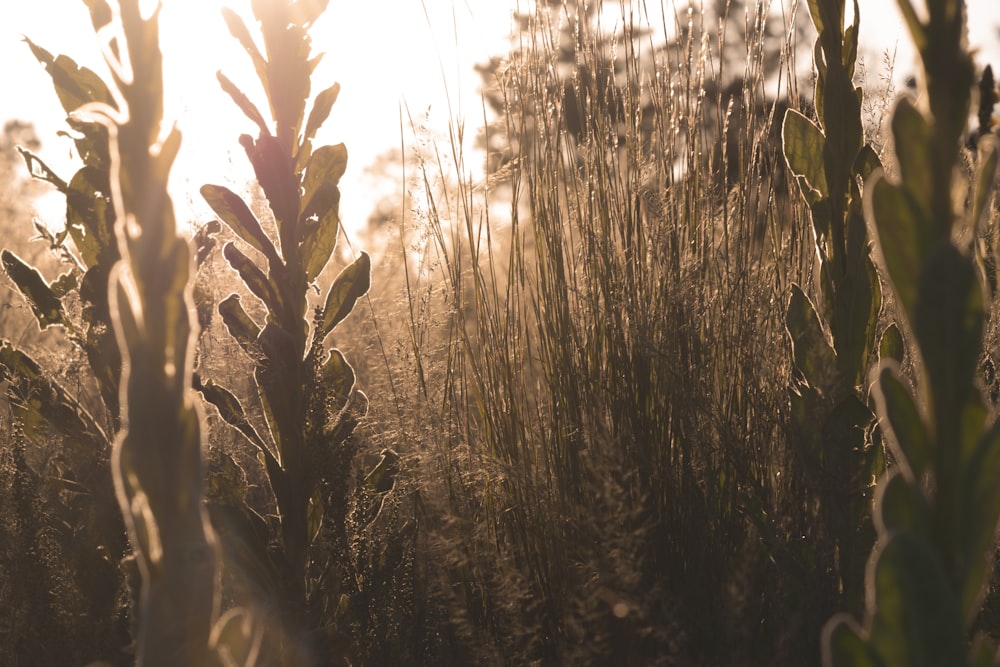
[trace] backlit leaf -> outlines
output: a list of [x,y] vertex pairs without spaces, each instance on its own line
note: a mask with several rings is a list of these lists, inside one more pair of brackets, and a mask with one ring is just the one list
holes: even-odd
[[246,352],[253,357],[253,352],[261,329],[245,311],[241,304],[241,297],[237,294],[231,294],[219,304],[218,310],[228,331]]
[[240,275],[248,289],[267,306],[269,312],[273,317],[282,311],[281,302],[277,292],[267,277],[260,268],[231,242],[224,246],[223,253],[230,264]]
[[884,665],[964,665],[966,641],[959,602],[951,586],[950,579],[938,556],[925,542],[908,533],[899,533],[887,537],[876,557],[873,582],[875,606],[870,639]]
[[837,362],[835,351],[828,341],[813,304],[797,285],[793,285],[792,292],[786,316],[786,329],[791,340],[796,367],[812,386],[821,386],[835,376]]
[[280,262],[276,249],[265,233],[256,217],[246,204],[242,198],[224,186],[212,185],[208,184],[201,187],[200,192],[213,211],[243,240],[267,258],[272,263]]
[[257,125],[262,135],[268,135],[270,132],[265,120],[259,110],[239,88],[220,71],[217,74],[217,79],[224,92],[226,92],[247,117]]
[[799,183],[807,203],[813,205],[828,196],[827,181],[823,159],[825,138],[820,128],[799,112],[790,108],[786,113],[782,131],[785,160]]
[[5,271],[28,302],[38,322],[39,326],[43,330],[53,325],[70,325],[64,314],[61,300],[50,287],[38,271],[25,263],[13,253],[8,250],[3,250],[0,256]]
[[310,140],[314,138],[316,132],[322,125],[326,121],[339,94],[341,87],[339,83],[334,83],[332,86],[320,92],[316,97],[312,108],[309,115],[303,135],[303,139]]
[[371,262],[368,254],[364,252],[338,275],[329,291],[324,305],[322,325],[317,334],[319,340],[323,340],[352,310],[357,300],[366,294],[370,286]]
[[889,362],[880,372],[875,397],[882,420],[881,425],[889,434],[889,440],[897,449],[897,458],[907,467],[912,479],[919,479],[931,463],[933,456],[932,442],[925,427],[922,415],[909,390],[899,377],[898,368],[893,362]]

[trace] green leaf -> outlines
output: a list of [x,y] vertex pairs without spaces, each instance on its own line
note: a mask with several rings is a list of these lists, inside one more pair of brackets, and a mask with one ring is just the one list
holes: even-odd
[[266,457],[272,457],[271,452],[248,419],[238,398],[227,389],[216,384],[210,379],[202,383],[196,374],[194,381],[194,388],[202,394],[206,401],[215,406],[223,420],[232,426],[239,432]]
[[75,269],[62,274],[51,284],[51,288],[56,297],[61,298],[78,289],[78,275]]
[[900,98],[892,117],[892,127],[900,173],[903,186],[916,204],[917,210],[930,211],[932,206],[931,199],[934,188],[934,166],[933,132],[927,120],[906,96]]
[[323,310],[322,324],[317,334],[318,340],[322,341],[352,310],[357,300],[366,294],[370,286],[371,268],[370,256],[363,251],[357,259],[342,271],[334,281],[328,293]]
[[400,463],[400,456],[392,448],[386,448],[381,451],[380,459],[376,466],[364,477],[364,486],[371,493],[381,494],[390,491],[394,486],[396,477],[399,471]]
[[[855,387],[865,383],[869,357],[875,340],[875,333],[881,308],[881,292],[877,274],[867,256],[862,256],[859,261],[852,262],[846,275],[842,275],[833,295],[833,315],[830,326],[841,372]],[[852,214],[848,218],[857,221],[860,230],[856,230],[860,235],[864,229],[863,221]]]
[[867,182],[870,176],[878,170],[881,170],[883,166],[875,151],[869,144],[865,144],[859,152],[856,158],[852,169],[860,178],[863,183]]
[[224,186],[206,184],[199,189],[202,196],[217,215],[246,243],[265,256],[272,266],[280,264],[280,259],[274,246],[263,230],[259,222],[242,198]]
[[888,362],[881,369],[874,394],[879,413],[882,418],[881,424],[887,433],[889,442],[894,445],[899,462],[905,466],[912,479],[919,479],[933,460],[932,442],[929,436],[921,414],[909,390],[900,379],[898,367],[894,362]]
[[111,191],[107,173],[93,167],[84,167],[73,176],[65,193],[67,200],[67,229],[81,255],[83,262],[88,268],[100,263],[110,266],[120,257],[115,230],[115,213],[111,198]]
[[87,326],[83,347],[89,363],[91,371],[98,383],[105,406],[117,431],[119,423],[120,405],[119,381],[121,370],[121,355],[112,324],[109,303],[109,268],[99,264],[87,270],[81,282],[79,294],[83,309],[83,319]]
[[917,489],[907,481],[906,476],[896,468],[887,473],[879,482],[875,503],[875,518],[878,534],[882,536],[899,531],[903,531],[922,536],[929,534],[929,511],[923,497]]
[[345,405],[350,396],[355,383],[355,372],[340,350],[332,349],[329,353],[320,370],[320,380],[325,390],[337,398],[340,406]]
[[828,197],[827,182],[823,158],[824,148],[826,140],[820,128],[799,112],[790,108],[786,113],[782,130],[784,155],[790,170],[795,175],[807,203],[811,206]]
[[957,422],[971,394],[975,392],[974,381],[982,348],[982,336],[985,316],[979,282],[970,257],[953,245],[949,239],[934,249],[925,260],[921,271],[918,300],[913,321],[913,331],[922,351],[927,380],[933,388],[937,438],[958,438]]
[[236,294],[231,294],[220,303],[218,309],[225,325],[230,334],[238,342],[245,352],[253,358],[257,340],[260,334],[260,328],[245,311],[242,306],[240,296]]
[[262,407],[280,460],[284,466],[288,465],[288,457],[301,456],[301,450],[289,450],[288,443],[300,442],[304,417],[300,402],[302,391],[295,377],[287,371],[301,361],[292,336],[274,323],[268,323],[261,332],[258,342],[262,356],[255,367],[255,377],[260,393]]
[[42,330],[54,325],[63,325],[72,328],[71,323],[66,319],[61,300],[51,288],[38,271],[25,263],[13,253],[8,250],[3,250],[0,256],[5,271],[28,302]]
[[842,613],[834,616],[829,620],[823,630],[822,643],[822,664],[826,667],[881,667],[880,663],[874,655],[872,650],[868,645],[861,629],[854,620],[847,614]]
[[303,192],[301,200],[302,217],[321,216],[329,205],[326,201],[322,202],[313,202],[317,194],[323,187],[336,186],[346,170],[348,155],[345,144],[341,143],[333,146],[322,146],[312,154],[307,164],[303,181]]
[[890,323],[883,332],[879,346],[879,359],[882,361],[893,360],[898,364],[902,364],[905,353],[905,344],[898,326],[894,323]]
[[78,66],[74,60],[64,55],[53,57],[48,51],[37,45],[25,36],[25,41],[38,61],[43,65],[51,78],[63,109],[67,114],[71,114],[84,105],[93,102],[102,103],[116,108],[115,100],[106,84],[98,75],[88,68]]
[[886,537],[877,555],[873,571],[874,605],[870,637],[879,657],[884,665],[905,665],[910,667],[952,665],[965,665],[966,643],[961,611],[947,573],[939,558],[927,543],[908,533],[898,533]]
[[72,448],[79,456],[90,459],[110,447],[110,440],[87,410],[29,356],[11,345],[10,341],[1,341],[0,346],[0,382],[8,382],[7,393],[12,411],[22,426],[27,437],[37,444],[47,444],[50,436],[50,429],[65,437],[65,444]]
[[310,140],[314,138],[316,132],[328,118],[334,104],[339,94],[341,87],[339,83],[334,83],[332,86],[322,91],[317,95],[307,121],[303,137],[304,140]]
[[962,604],[966,623],[970,623],[979,609],[985,585],[993,568],[993,547],[1000,510],[1000,420],[997,420],[981,437],[975,451],[965,464],[959,489],[960,499],[958,534],[961,538]]
[[346,169],[347,151],[343,144],[336,146],[326,146],[319,149],[309,158],[305,173],[300,223],[301,255],[308,283],[314,281],[326,266],[336,246],[340,228],[339,208],[340,192],[337,184]]
[[257,125],[262,135],[269,135],[270,131],[262,115],[258,109],[238,87],[220,71],[216,75],[221,87],[231,98],[247,117]]
[[266,92],[268,91],[268,80],[267,63],[242,19],[237,13],[228,7],[223,7],[222,12],[224,20],[231,34],[238,40],[252,60],[256,72],[260,81]]
[[291,160],[291,154],[283,150],[275,137],[263,134],[256,142],[248,135],[244,135],[239,138],[254,169],[256,177],[268,201],[278,226],[282,253],[287,258],[292,241],[296,237],[295,230],[297,226],[299,209],[299,182]]
[[267,277],[260,268],[231,242],[224,246],[223,253],[230,264],[239,274],[250,291],[265,304],[269,312],[269,317],[277,317],[282,311],[280,298],[277,291]]
[[792,293],[786,315],[786,329],[792,344],[795,366],[812,386],[821,387],[835,377],[837,365],[836,353],[828,341],[813,304],[798,285],[792,285]]
[[975,172],[973,193],[970,210],[970,221],[973,229],[980,231],[990,198],[997,180],[998,148],[1000,141],[995,135],[988,135],[979,140],[979,156]]
[[876,173],[866,187],[866,197],[870,198],[868,212],[869,225],[878,241],[878,245],[897,297],[909,321],[913,321],[917,295],[917,287],[926,246],[923,232],[927,227],[924,217],[917,204],[900,188],[888,182],[882,174]]
[[312,216],[303,218],[301,226],[303,240],[301,246],[301,254],[307,282],[311,283],[317,279],[328,263],[337,244],[340,227],[339,207],[340,191],[336,185],[328,184],[320,187],[320,191],[311,199],[314,205],[322,199],[326,209],[318,218]]

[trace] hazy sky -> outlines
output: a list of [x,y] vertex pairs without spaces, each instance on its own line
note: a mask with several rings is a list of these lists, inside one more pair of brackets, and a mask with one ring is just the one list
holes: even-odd
[[[507,49],[513,7],[528,8],[529,0],[368,0],[361,2],[331,0],[329,9],[312,30],[315,50],[327,53],[314,78],[317,91],[338,80],[342,85],[341,95],[319,140],[325,143],[346,142],[350,154],[349,168],[343,182],[342,214],[348,227],[361,226],[372,208],[374,193],[363,192],[364,169],[378,154],[400,146],[399,107],[405,101],[416,116],[430,110],[431,124],[443,129],[453,114],[466,117],[470,143],[483,117],[477,90],[479,79],[471,66]],[[185,138],[173,176],[179,217],[207,218],[211,214],[195,193],[203,182],[241,184],[251,173],[237,135],[255,130],[220,90],[213,74],[221,68],[254,99],[260,100],[259,87],[247,58],[225,28],[219,9],[225,4],[248,16],[249,0],[165,0],[161,21],[167,80],[168,114],[178,120]],[[43,144],[42,155],[64,175],[76,167],[69,159],[69,142],[54,135],[63,125],[63,116],[48,79],[20,39],[22,34],[54,53],[65,53],[84,65],[102,72],[103,64],[97,51],[84,4],[79,0],[0,1],[0,57],[4,63],[0,101],[0,120],[16,117],[35,121]],[[893,0],[860,0],[862,15],[862,45],[870,49],[870,66],[879,67],[878,53],[897,44],[897,76],[908,74],[915,61]],[[1000,65],[1000,0],[969,0],[970,40],[984,58]],[[662,3],[655,0],[634,0],[652,10]],[[194,196],[190,208],[183,198]],[[410,142],[409,127],[403,135]]]

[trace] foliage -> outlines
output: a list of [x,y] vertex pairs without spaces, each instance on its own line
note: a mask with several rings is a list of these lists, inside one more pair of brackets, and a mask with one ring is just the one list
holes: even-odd
[[879,481],[875,511],[878,540],[869,563],[864,627],[845,614],[832,618],[824,631],[824,662],[828,665],[998,665],[996,647],[980,635],[970,649],[965,636],[978,612],[991,571],[995,533],[1000,512],[1000,424],[989,414],[975,376],[983,347],[983,330],[989,293],[977,278],[974,250],[955,238],[955,226],[978,230],[996,177],[997,151],[995,137],[980,139],[977,169],[963,221],[956,215],[953,188],[970,106],[974,66],[962,43],[965,20],[965,4],[957,0],[929,0],[926,23],[921,20],[908,0],[899,3],[924,67],[925,104],[921,107],[905,96],[898,101],[891,122],[901,177],[896,184],[877,171],[866,185],[868,223],[877,240],[880,268],[893,287],[898,306],[897,317],[912,338],[911,350],[917,359],[913,386],[902,376],[895,359],[882,362],[875,391],[879,418],[893,446],[896,464]]
[[141,579],[141,589],[133,609],[137,626],[136,661],[144,665],[210,665],[225,660],[253,664],[256,642],[252,627],[241,621],[242,612],[232,609],[212,630],[218,613],[216,540],[204,505],[201,414],[191,389],[193,342],[189,277],[192,262],[188,243],[178,235],[166,181],[182,137],[176,126],[161,136],[163,98],[161,57],[158,41],[158,9],[144,18],[137,1],[120,1],[115,12],[101,0],[88,4],[95,31],[106,39],[104,53],[114,80],[113,103],[99,100],[83,103],[74,113],[105,126],[108,138],[109,184],[121,257],[108,277],[110,310],[122,361],[120,429],[113,445],[111,469],[117,496]]
[[792,419],[802,438],[801,456],[831,544],[822,557],[833,575],[829,590],[850,608],[861,608],[860,594],[866,559],[874,538],[870,515],[871,482],[884,466],[878,433],[874,431],[866,378],[875,349],[882,294],[870,253],[862,203],[862,182],[881,164],[871,146],[863,145],[862,90],[852,83],[857,56],[860,9],[855,1],[853,24],[844,30],[845,0],[809,0],[808,6],[818,34],[815,44],[817,76],[814,98],[818,124],[792,108],[786,113],[782,131],[785,158],[810,211],[819,267],[819,312],[799,285],[793,286],[786,319],[796,373],[789,393]]
[[[622,664],[817,664],[821,630],[839,604],[824,641],[831,664],[995,664],[991,642],[967,636],[1000,628],[979,606],[998,512],[995,407],[977,398],[978,367],[995,391],[995,364],[980,334],[996,288],[995,140],[980,141],[971,191],[952,173],[969,104],[970,65],[939,8],[918,34],[929,62],[929,111],[901,101],[894,128],[901,181],[887,181],[861,137],[860,96],[852,84],[858,21],[843,30],[843,1],[811,0],[819,73],[814,108],[796,89],[796,14],[783,21],[760,3],[715,1],[676,15],[676,37],[662,47],[624,5],[613,35],[593,3],[547,1],[522,19],[518,48],[489,66],[497,121],[485,127],[491,171],[483,183],[468,180],[457,118],[449,151],[418,136],[416,173],[408,173],[398,249],[360,255],[335,276],[344,145],[312,147],[340,91],[336,84],[313,94],[312,27],[326,8],[324,0],[252,0],[254,27],[227,10],[224,19],[261,79],[267,110],[220,73],[219,83],[257,130],[240,138],[261,187],[251,200],[215,184],[200,190],[218,216],[195,234],[196,251],[179,237],[165,183],[180,138],[176,128],[161,134],[162,93],[155,13],[142,19],[134,2],[89,1],[116,83],[28,43],[55,83],[84,167],[64,182],[33,152],[22,153],[32,173],[67,195],[66,228],[36,231],[63,262],[61,275],[12,245],[0,257],[39,342],[0,342],[0,377],[13,420],[0,426],[0,479],[0,655],[5,665],[132,661],[196,664]],[[870,566],[865,626],[858,623],[871,475],[887,465],[874,512],[880,535]],[[788,198],[773,150],[787,102],[783,149],[804,197]],[[881,296],[872,263],[887,283],[885,309],[898,320],[875,342]],[[979,126],[991,129],[994,89],[982,83]],[[964,223],[940,224],[943,201],[966,207]],[[213,407],[208,448],[193,386]],[[128,646],[126,578],[133,586],[133,646]],[[876,354],[883,365],[873,399],[865,386]],[[110,441],[128,530],[122,522],[111,474]],[[894,449],[881,461],[880,428]],[[211,248],[223,238],[224,273]],[[195,350],[195,308],[203,331]]]
[[[102,125],[72,114],[84,103],[115,104],[107,85],[91,70],[79,67],[69,56],[55,56],[26,38],[26,43],[49,74],[74,134],[74,143],[83,165],[68,182],[59,177],[36,155],[26,148],[18,148],[33,177],[51,184],[67,198],[65,228],[54,234],[38,223],[34,229],[69,269],[51,282],[9,248],[0,253],[4,271],[27,302],[41,330],[54,326],[65,331],[74,347],[83,353],[97,389],[98,402],[91,401],[86,389],[69,388],[53,370],[10,341],[0,342],[0,378],[6,382],[5,392],[22,437],[40,451],[50,452],[50,462],[38,477],[37,501],[61,519],[51,534],[57,536],[66,574],[71,576],[97,625],[91,634],[97,639],[90,655],[79,658],[118,657],[130,641],[117,593],[123,582],[118,560],[126,553],[126,535],[111,483],[110,461],[111,443],[119,427],[119,384],[120,358],[112,329],[107,284],[112,267],[119,258],[109,178],[108,133]],[[53,435],[61,445],[53,446]]]
[[[579,40],[572,18],[540,10],[516,53],[498,66],[497,98],[506,104],[502,121],[488,128],[487,146],[511,146],[514,155],[484,185],[445,176],[466,158],[456,149],[427,152],[411,185],[417,219],[401,231],[401,239],[426,238],[426,244],[402,247],[408,302],[383,319],[408,323],[397,343],[406,354],[390,380],[400,393],[389,430],[401,433],[420,454],[419,518],[428,535],[417,561],[442,564],[424,575],[430,610],[440,608],[448,634],[431,636],[432,663],[483,664],[726,664],[766,660],[790,664],[816,663],[822,614],[813,605],[818,569],[811,560],[810,513],[801,509],[785,422],[783,383],[789,368],[772,354],[783,338],[781,303],[792,280],[802,280],[815,252],[796,231],[803,207],[776,198],[762,169],[752,169],[722,200],[706,157],[723,140],[710,103],[699,94],[718,67],[712,56],[722,39],[705,17],[692,14],[688,42],[645,63],[638,57],[639,43],[621,37],[621,116],[609,113],[599,87],[568,101],[563,73],[552,65],[563,54],[565,21],[578,68],[596,72],[609,40],[594,26]],[[747,108],[752,140],[745,155],[761,156],[770,120]],[[746,90],[762,90],[764,73],[747,64]],[[764,17],[755,17],[747,58],[763,36]],[[574,135],[573,116],[592,119],[598,128]],[[737,620],[744,617],[768,619],[752,629]],[[767,228],[767,245],[755,236]]]
[[[223,542],[232,576],[250,591],[248,602],[280,627],[267,638],[264,658],[282,664],[329,664],[344,660],[350,646],[332,610],[349,608],[351,591],[340,574],[347,553],[346,534],[351,466],[356,448],[349,436],[367,409],[367,397],[355,388],[355,372],[339,349],[327,349],[325,342],[370,288],[370,257],[364,252],[335,278],[321,305],[309,316],[308,294],[333,254],[340,230],[338,181],[347,167],[347,150],[343,144],[313,148],[313,138],[328,116],[341,88],[337,83],[318,93],[306,119],[312,74],[321,56],[311,56],[308,30],[326,7],[327,2],[257,2],[252,7],[263,37],[263,52],[238,14],[223,10],[229,30],[249,55],[266,94],[274,122],[274,134],[255,104],[221,72],[217,75],[222,88],[260,130],[257,139],[245,134],[239,137],[267,201],[277,238],[270,237],[247,203],[225,186],[204,185],[202,196],[242,243],[227,242],[222,252],[247,289],[266,308],[266,320],[259,324],[247,312],[238,293],[223,299],[218,308],[225,326],[252,362],[255,385],[267,426],[262,436],[233,392],[206,378],[198,384],[203,395],[254,448],[264,470],[277,511],[277,522],[265,522],[260,516],[267,508],[251,509],[244,501],[242,484],[229,482],[217,489],[212,506],[213,516],[228,526]],[[325,552],[313,548],[324,527],[331,536]],[[264,262],[250,258],[240,246],[251,248]]]

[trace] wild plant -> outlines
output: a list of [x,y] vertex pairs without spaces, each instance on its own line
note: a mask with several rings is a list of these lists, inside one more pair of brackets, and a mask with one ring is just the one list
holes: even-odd
[[[50,452],[52,469],[38,476],[49,511],[62,518],[59,542],[67,571],[72,573],[88,606],[88,615],[98,624],[96,653],[113,658],[129,644],[128,628],[119,609],[118,591],[123,584],[119,561],[127,551],[127,538],[113,490],[110,465],[111,444],[120,427],[119,406],[120,355],[114,338],[108,293],[109,275],[120,257],[110,187],[110,159],[107,127],[73,113],[85,104],[116,104],[108,85],[95,73],[64,55],[55,56],[26,37],[26,43],[51,78],[73,134],[75,147],[83,165],[68,181],[57,176],[40,157],[25,148],[18,148],[32,176],[53,186],[67,198],[65,226],[55,234],[36,222],[35,230],[68,269],[52,281],[7,248],[0,255],[4,271],[30,307],[40,329],[61,328],[75,349],[83,353],[98,395],[92,396],[84,384],[69,384],[41,359],[8,339],[0,342],[0,379],[6,382],[5,392],[22,437],[40,452]],[[53,434],[60,444],[53,446]]]
[[136,664],[145,665],[253,664],[259,639],[244,611],[232,609],[215,625],[219,609],[217,585],[217,543],[205,508],[200,405],[191,387],[194,341],[190,288],[191,254],[187,241],[179,235],[166,183],[182,137],[176,125],[163,134],[162,56],[159,49],[158,8],[145,17],[137,0],[124,0],[113,5],[97,1],[87,5],[113,79],[109,100],[86,101],[73,112],[79,117],[103,126],[107,133],[108,185],[120,257],[108,276],[109,308],[121,358],[119,431],[113,445],[111,463],[115,491],[139,571],[141,586],[133,610],[136,626]]
[[[326,340],[370,287],[370,257],[364,252],[335,278],[320,306],[310,309],[308,297],[335,250],[340,230],[338,181],[347,167],[347,148],[342,144],[313,148],[313,138],[330,113],[341,88],[337,83],[319,92],[306,119],[312,73],[322,56],[311,54],[308,30],[326,8],[327,1],[305,3],[285,1],[251,3],[263,37],[263,52],[242,19],[233,10],[223,10],[227,26],[251,59],[267,97],[274,123],[273,132],[254,103],[221,72],[217,75],[222,88],[260,131],[256,139],[246,133],[239,137],[265,196],[277,238],[271,238],[249,206],[235,193],[221,185],[204,185],[200,193],[240,241],[225,243],[222,254],[266,312],[265,322],[257,323],[244,308],[239,294],[228,295],[218,306],[225,327],[251,360],[257,396],[265,418],[264,430],[257,429],[235,393],[204,377],[198,385],[203,395],[256,450],[271,491],[278,517],[269,522],[245,504],[239,484],[215,508],[221,519],[223,506],[238,510],[226,514],[231,525],[222,539],[227,559],[251,592],[248,601],[278,627],[267,638],[264,653],[280,664],[332,664],[348,655],[343,613],[350,608],[352,591],[345,576],[351,468],[357,446],[349,437],[369,404],[364,393],[355,389],[355,373],[340,350],[326,348]],[[313,548],[325,529],[324,549]],[[259,259],[250,258],[240,246],[254,252]]]
[[[488,128],[487,146],[513,146],[513,157],[482,187],[462,179],[438,197],[448,166],[464,160],[457,146],[427,158],[417,179],[429,242],[411,285],[406,349],[413,351],[414,395],[424,397],[426,410],[400,426],[408,438],[427,440],[426,478],[445,480],[420,490],[428,514],[430,557],[448,566],[433,573],[441,597],[463,606],[449,625],[481,662],[497,655],[542,663],[675,660],[688,664],[728,662],[729,651],[759,654],[812,652],[776,625],[746,634],[729,620],[767,605],[791,608],[784,591],[769,590],[760,546],[767,539],[776,559],[806,569],[785,531],[786,454],[780,418],[784,397],[771,390],[788,370],[767,355],[781,343],[782,291],[803,263],[792,238],[776,235],[774,263],[751,260],[748,230],[760,225],[758,206],[732,206],[711,197],[705,150],[717,139],[702,96],[718,37],[692,13],[688,42],[640,65],[641,42],[605,40],[595,26],[566,30],[579,38],[565,44],[547,9],[540,8],[508,63],[498,67],[497,96],[506,106],[502,122]],[[616,82],[572,77],[574,110],[568,108],[565,82],[552,64],[567,47],[581,70],[598,71],[608,43],[623,57]],[[709,629],[732,628],[725,642],[707,640]],[[760,187],[758,170],[748,170],[746,193]],[[607,112],[608,98],[622,100],[621,116]],[[491,205],[503,201],[510,214],[499,217]],[[587,120],[576,136],[569,116]],[[729,262],[724,261],[725,233],[731,233]],[[748,89],[762,85],[759,71]]]
[[[980,138],[975,175],[970,185],[956,175],[968,120],[974,69],[970,54],[963,45],[966,6],[959,0],[928,0],[923,19],[909,0],[900,0],[899,6],[920,56],[923,72],[920,103],[904,95],[897,103],[891,120],[900,180],[893,182],[877,170],[866,183],[865,215],[876,244],[875,254],[884,280],[892,287],[901,326],[913,357],[913,383],[901,374],[897,359],[886,359],[881,364],[874,392],[879,422],[893,448],[895,464],[878,482],[874,512],[877,541],[867,568],[864,625],[845,613],[831,618],[824,631],[823,656],[825,665],[997,665],[997,647],[980,634],[970,647],[967,639],[991,575],[995,535],[1000,506],[1000,423],[990,413],[977,384],[987,306],[991,295],[977,269],[969,233],[979,229],[996,179],[997,149],[995,137]],[[964,186],[969,194],[964,212],[956,211],[957,186]]]
[[860,593],[866,559],[874,538],[870,517],[871,481],[885,465],[880,445],[872,430],[874,418],[868,395],[867,375],[875,350],[882,299],[880,284],[870,254],[862,203],[862,182],[881,165],[873,149],[865,143],[862,122],[862,90],[853,84],[861,10],[855,1],[853,23],[845,29],[845,0],[808,0],[809,11],[818,34],[815,44],[817,76],[814,95],[817,124],[795,109],[787,110],[782,130],[785,159],[809,208],[819,269],[818,308],[799,285],[793,285],[786,318],[795,371],[789,393],[792,420],[801,446],[799,454],[808,481],[807,492],[815,493],[829,546],[820,557],[834,576],[829,588],[835,597],[840,590],[839,604],[860,609]]

